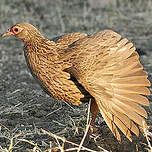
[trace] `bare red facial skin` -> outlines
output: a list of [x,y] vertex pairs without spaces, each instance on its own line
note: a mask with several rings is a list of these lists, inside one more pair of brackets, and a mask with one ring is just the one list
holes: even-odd
[[22,28],[18,25],[14,25],[16,26],[11,27],[7,32],[2,35],[2,37],[13,35],[15,36],[16,35],[20,33],[23,29],[24,28]]
[[14,35],[15,35],[21,32],[22,30],[23,29],[18,26],[20,25],[17,25],[13,26],[11,29],[10,27],[10,32],[14,33]]
[[7,30],[13,33],[15,32],[13,32],[13,28],[12,26],[10,29]]

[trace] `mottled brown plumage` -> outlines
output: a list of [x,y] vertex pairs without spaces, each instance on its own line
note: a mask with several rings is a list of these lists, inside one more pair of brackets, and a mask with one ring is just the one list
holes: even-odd
[[131,132],[139,136],[139,130],[136,124],[142,127],[142,123],[147,116],[146,111],[139,104],[149,106],[149,101],[144,95],[150,95],[150,91],[147,87],[151,85],[147,78],[147,74],[143,71],[143,67],[139,60],[139,56],[135,50],[135,46],[125,38],[124,39],[118,34],[110,30],[105,30],[91,36],[87,36],[87,34],[74,33],[65,35],[54,39],[51,41],[47,39],[33,26],[27,23],[22,23],[12,27],[3,36],[13,35],[24,42],[24,50],[27,63],[30,68],[33,75],[40,83],[43,88],[54,98],[59,100],[63,100],[77,106],[83,102],[91,100],[91,111],[93,115],[92,125],[99,110],[107,124],[118,141],[120,141],[120,136],[117,127],[123,132],[130,141],[132,141]]

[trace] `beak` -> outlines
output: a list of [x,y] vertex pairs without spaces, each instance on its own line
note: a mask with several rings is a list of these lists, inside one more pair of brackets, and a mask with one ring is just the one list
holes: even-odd
[[9,30],[7,32],[2,35],[2,38],[7,36],[14,35],[14,33]]

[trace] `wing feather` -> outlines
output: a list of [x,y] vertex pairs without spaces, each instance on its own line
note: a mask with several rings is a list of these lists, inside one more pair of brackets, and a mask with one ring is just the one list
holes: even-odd
[[108,113],[104,110],[106,109],[100,106],[100,111],[105,121],[112,132],[118,141],[121,141],[121,138],[118,130],[115,124],[108,116]]
[[129,102],[131,101],[132,102],[136,102],[143,105],[148,106],[149,106],[149,101],[145,96],[134,94],[115,94],[115,97],[119,99],[120,100],[125,100]]
[[[116,138],[120,141],[120,135],[117,129],[117,127],[123,132],[130,141],[132,141],[130,131],[134,133],[138,136],[139,134],[139,129],[135,124],[142,126],[144,119],[143,117],[147,118],[147,111],[138,104],[149,105],[149,100],[143,95],[150,95],[150,92],[148,88],[151,84],[147,78],[147,74],[143,71],[143,67],[140,62],[138,53],[135,50],[135,48],[132,43],[127,40],[126,38],[122,39],[120,35],[110,30],[105,30],[107,31],[100,32],[92,36],[76,42],[74,46],[68,49],[71,50],[67,53],[65,58],[61,58],[63,62],[68,60],[72,65],[70,68],[70,71],[91,95],[94,97],[97,104],[100,112],[105,120],[110,129]],[[77,55],[73,57],[73,53],[77,53]]]
[[82,39],[88,35],[84,33],[69,33],[71,34],[66,34],[56,38],[53,38],[53,41],[55,41],[57,47],[62,49],[63,50],[68,48],[68,46],[77,41],[80,39]]
[[129,119],[128,116],[127,116],[124,114],[117,111],[116,113],[115,111],[115,114],[121,122],[123,122],[125,126],[135,134],[138,136],[139,136],[139,131],[138,127],[134,124],[134,122]]

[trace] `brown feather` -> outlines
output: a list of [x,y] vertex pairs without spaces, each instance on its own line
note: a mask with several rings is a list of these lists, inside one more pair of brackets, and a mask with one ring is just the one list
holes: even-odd
[[114,115],[116,115],[116,118],[117,116],[119,120],[124,123],[125,126],[135,134],[138,136],[139,136],[139,130],[137,126],[135,125],[133,121],[128,118],[129,117],[124,114],[117,111],[116,111]]
[[[64,100],[74,105],[78,105],[82,103],[82,101],[92,101],[91,106],[91,111],[93,115],[93,122],[99,110],[110,129],[118,141],[121,140],[118,127],[128,139],[132,142],[131,131],[138,136],[139,135],[139,131],[135,123],[141,126],[144,120],[143,117],[147,118],[147,112],[138,104],[149,105],[149,100],[143,95],[150,95],[150,92],[148,88],[150,85],[147,74],[143,71],[143,67],[140,62],[138,53],[135,50],[133,43],[129,42],[126,38],[122,39],[120,35],[110,30],[105,30],[93,35],[89,36],[86,34],[75,33],[64,35],[51,41],[46,39],[35,27],[27,23],[22,23],[12,27],[4,36],[9,35],[13,35],[20,39],[25,43],[24,50],[27,63],[34,77],[49,94],[56,99],[60,100]],[[15,29],[13,28],[19,28],[19,33],[9,33]]]
[[107,112],[106,113],[105,108],[101,107],[100,106],[100,111],[105,121],[112,132],[118,141],[121,141],[121,138],[117,128],[113,121],[109,118]]
[[[109,127],[115,135],[118,140],[119,138],[115,125],[117,125],[120,129],[127,137],[131,141],[131,135],[128,130],[129,129],[137,135],[140,133],[132,120],[141,126],[144,120],[141,116],[147,118],[147,114],[145,110],[136,103],[147,105],[149,105],[147,98],[140,95],[150,95],[150,90],[146,87],[151,85],[145,72],[143,72],[143,67],[139,61],[139,55],[135,52],[135,48],[132,43],[129,43],[127,39],[120,40],[120,36],[110,31],[105,31],[104,34],[107,32],[112,37],[103,37],[101,32],[101,41],[98,34],[97,35],[90,37],[89,44],[92,47],[88,47],[88,41],[82,40],[85,47],[82,55],[82,49],[79,51],[81,44],[80,42],[76,43],[75,45],[67,55],[69,59],[73,52],[77,50],[78,58],[71,58],[71,62],[73,65],[71,68],[71,70],[76,77],[89,93],[94,97],[96,101],[100,111]],[[128,122],[134,126],[132,130],[125,123],[120,114],[122,114]],[[94,38],[98,35],[97,42],[94,42]],[[113,121],[111,116],[112,114],[115,119]],[[88,66],[85,68],[80,64]],[[108,46],[104,50],[103,46]],[[114,37],[117,37],[114,42]],[[90,55],[87,53],[90,52]],[[105,112],[108,111],[108,114]],[[87,63],[85,62],[87,59]],[[112,129],[114,126],[114,130]],[[82,60],[79,59],[82,58]],[[110,123],[116,123],[114,124]]]

